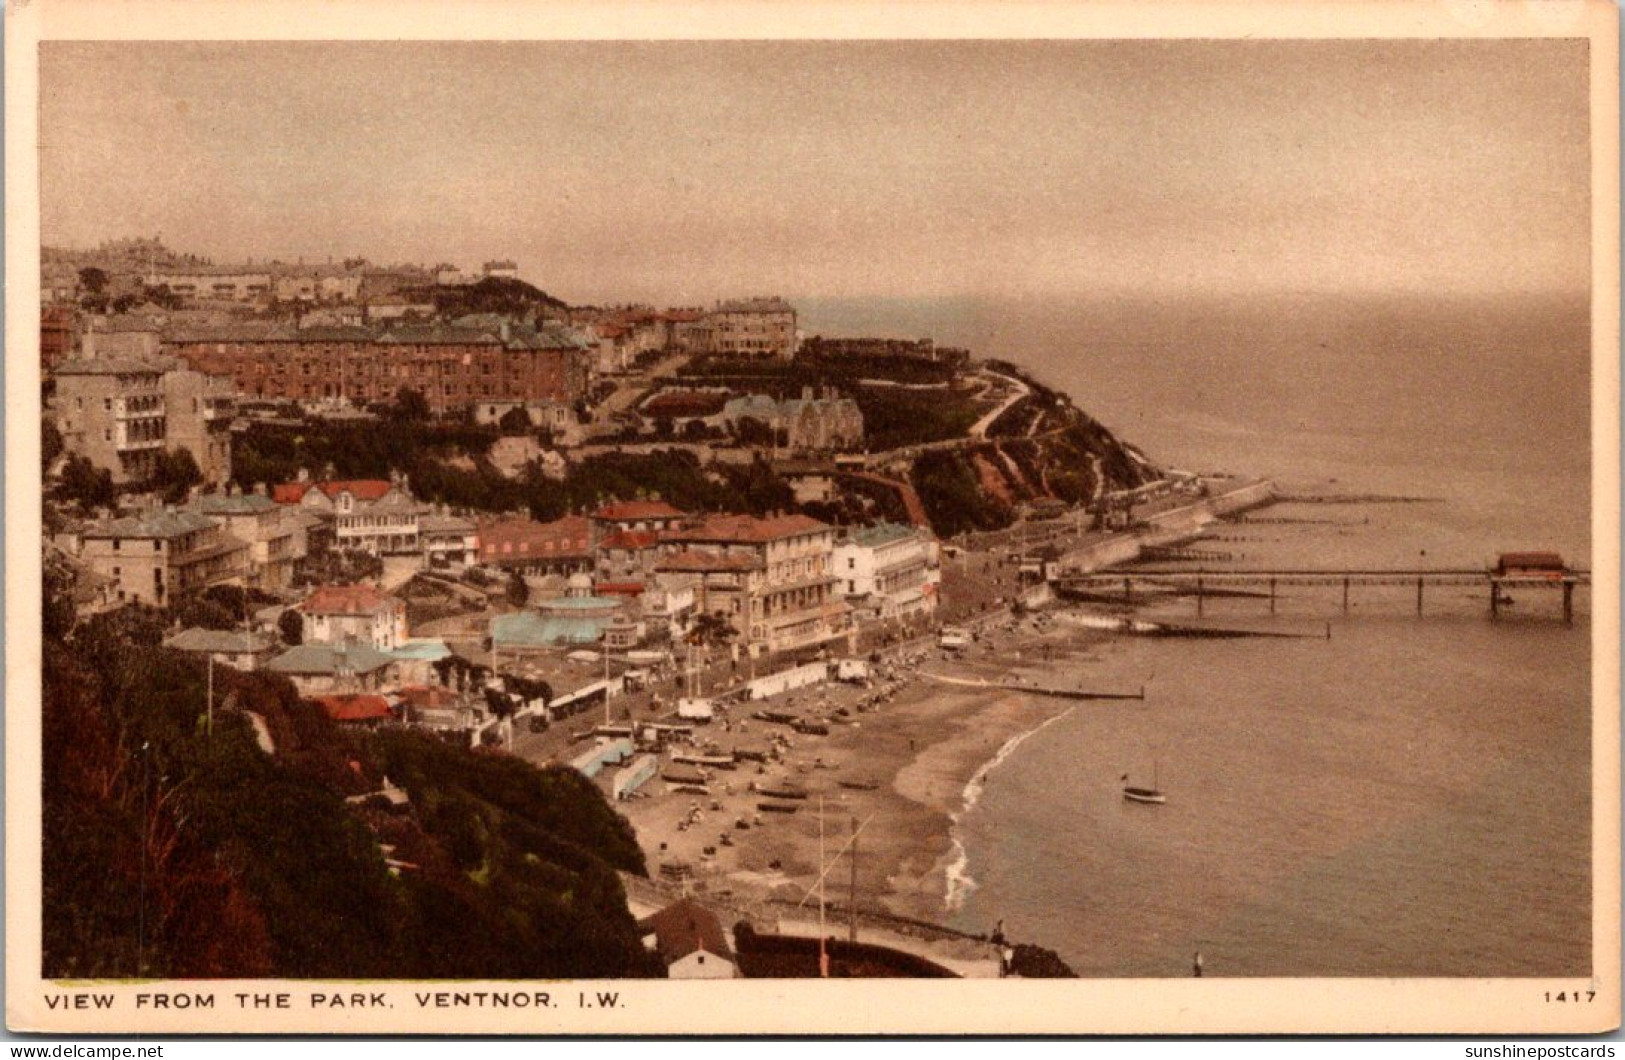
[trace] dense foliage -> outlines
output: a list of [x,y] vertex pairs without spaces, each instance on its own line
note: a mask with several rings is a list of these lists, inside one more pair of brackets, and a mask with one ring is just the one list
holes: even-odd
[[[55,978],[130,977],[514,978],[661,974],[640,946],[615,870],[643,872],[643,860],[627,825],[584,778],[565,770],[538,770],[517,759],[470,752],[417,732],[352,733],[338,730],[283,679],[217,667],[211,712],[203,664],[160,646],[159,616],[133,607],[80,624],[70,642],[46,641],[43,672],[44,975]],[[405,812],[345,799],[377,790],[385,773],[411,794]],[[249,712],[260,718],[275,753],[261,751]]]
[[315,476],[345,479],[386,478],[394,468],[408,472],[449,455],[486,451],[499,435],[497,429],[456,423],[434,423],[402,416],[374,422],[300,424],[296,426],[258,422],[234,438],[232,479],[246,490],[258,483],[272,484],[293,481],[302,468]]
[[295,427],[257,423],[237,438],[233,476],[243,487],[292,481],[302,468],[324,478],[386,478],[392,470],[403,470],[416,498],[472,511],[499,512],[525,511],[543,521],[594,508],[610,500],[657,496],[688,511],[738,511],[758,514],[793,507],[793,493],[763,460],[745,465],[705,465],[688,449],[601,453],[572,464],[563,480],[548,479],[535,468],[513,480],[503,477],[484,456],[499,432],[491,428],[390,419],[364,424],[308,424]]
[[56,496],[65,501],[77,504],[86,509],[112,506],[116,501],[118,492],[108,469],[96,467],[88,458],[77,454],[70,454],[64,463],[56,490]]
[[959,451],[934,451],[923,454],[915,461],[912,480],[934,529],[939,536],[951,537],[967,531],[997,529],[1009,524],[1011,513],[1008,506],[984,490],[967,454]]
[[858,389],[854,395],[864,420],[866,447],[872,451],[882,451],[912,445],[963,437],[985,410],[960,392],[951,390],[916,390],[871,387]]
[[680,370],[680,375],[705,378],[706,382],[749,382],[755,389],[783,396],[796,394],[802,386],[847,386],[862,380],[879,380],[911,384],[936,384],[950,382],[956,371],[948,365],[913,358],[874,356],[850,356],[824,357],[802,354],[791,361],[753,361],[746,364],[726,357],[697,357]]
[[436,287],[432,295],[438,314],[453,318],[467,314],[493,313],[517,316],[528,316],[540,309],[568,309],[567,303],[517,278],[488,276],[473,284],[458,286],[452,285]]

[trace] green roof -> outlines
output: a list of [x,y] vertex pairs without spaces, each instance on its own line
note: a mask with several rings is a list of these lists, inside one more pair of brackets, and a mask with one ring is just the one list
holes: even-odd
[[333,675],[343,673],[364,674],[374,672],[396,661],[392,656],[378,651],[366,645],[356,644],[339,646],[316,644],[304,644],[293,648],[266,664],[266,669],[273,672],[302,675]]
[[278,505],[267,496],[253,493],[246,493],[236,496],[221,494],[211,494],[200,496],[188,505],[188,509],[207,515],[255,514],[278,509]]
[[165,642],[166,647],[186,651],[220,654],[255,653],[268,650],[275,644],[269,634],[250,632],[191,628],[178,633]]
[[541,609],[550,612],[560,612],[610,609],[619,609],[625,602],[619,598],[596,596],[584,596],[582,597],[564,597],[546,601],[540,605]]
[[167,539],[207,529],[218,525],[213,519],[190,511],[162,509],[128,517],[94,523],[84,529],[82,536],[86,538],[116,538]]
[[863,528],[853,533],[853,541],[862,547],[871,548],[879,547],[900,540],[917,536],[915,528],[905,525],[888,522],[883,522],[872,526]]

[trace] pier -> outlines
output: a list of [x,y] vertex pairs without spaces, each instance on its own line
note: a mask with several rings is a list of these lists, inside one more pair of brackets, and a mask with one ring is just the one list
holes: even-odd
[[1117,598],[1130,605],[1137,594],[1174,592],[1195,597],[1200,615],[1207,596],[1267,598],[1271,614],[1276,610],[1278,589],[1285,587],[1341,587],[1343,611],[1348,612],[1354,586],[1415,587],[1417,614],[1424,614],[1426,588],[1458,586],[1485,589],[1492,617],[1498,617],[1509,590],[1561,590],[1564,622],[1573,622],[1573,595],[1576,587],[1590,586],[1590,571],[1570,568],[1554,571],[1500,573],[1492,569],[1434,569],[1396,568],[1205,570],[1151,568],[1147,569],[1066,573],[1054,579],[1058,592]]

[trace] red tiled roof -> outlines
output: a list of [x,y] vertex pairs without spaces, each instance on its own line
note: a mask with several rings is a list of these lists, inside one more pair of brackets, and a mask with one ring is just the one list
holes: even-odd
[[362,694],[358,695],[333,695],[312,697],[312,702],[316,703],[331,720],[339,722],[365,721],[386,719],[394,717],[388,702],[383,696]]
[[658,952],[667,966],[697,951],[703,951],[731,960],[732,955],[719,919],[713,912],[691,899],[683,898],[638,923],[640,932],[655,934]]
[[341,492],[348,491],[360,500],[374,501],[388,493],[392,484],[386,480],[339,480],[317,483],[317,485],[329,498],[336,498]]
[[640,596],[644,591],[645,587],[643,582],[599,582],[594,585],[594,593],[600,595],[634,597]]
[[655,531],[621,530],[604,537],[599,543],[599,548],[627,550],[641,550],[653,547],[660,541],[661,535]]
[[336,480],[325,482],[299,482],[278,484],[273,487],[273,498],[277,503],[290,504],[300,503],[312,487],[318,488],[330,498],[335,498],[342,492],[347,490],[359,500],[374,501],[385,495],[392,488],[388,480]]
[[593,513],[594,518],[606,521],[633,521],[643,519],[681,519],[687,514],[662,501],[639,500],[611,502],[603,506]]
[[516,562],[568,557],[584,557],[590,554],[589,538],[590,522],[585,516],[567,516],[549,523],[540,523],[526,519],[511,519],[481,523],[478,530],[482,562]]
[[410,706],[421,709],[431,709],[458,705],[458,695],[448,688],[417,685],[403,687],[397,690],[399,697]]
[[348,615],[360,615],[373,614],[390,609],[399,603],[396,599],[369,585],[358,584],[341,586],[322,586],[313,591],[298,607],[306,614]]
[[676,391],[661,394],[644,402],[640,409],[647,416],[713,416],[725,408],[730,396],[726,393],[682,391]]
[[693,572],[736,571],[753,569],[759,565],[753,557],[738,555],[727,555],[692,549],[686,549],[668,555],[659,561],[656,569],[662,571]]
[[680,541],[762,543],[831,529],[828,525],[805,515],[795,513],[760,518],[739,514],[712,515],[695,525],[673,532],[670,539]]
[[273,485],[272,498],[278,504],[296,504],[301,502],[305,494],[313,484],[308,482],[293,482]]

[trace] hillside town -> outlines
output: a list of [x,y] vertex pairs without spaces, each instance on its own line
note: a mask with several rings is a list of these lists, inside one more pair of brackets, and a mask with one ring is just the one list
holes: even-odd
[[[1047,592],[1046,576],[1067,551],[1095,547],[1210,488],[1196,477],[1162,473],[1050,390],[1008,365],[926,340],[808,336],[786,300],[749,296],[702,307],[570,306],[518,278],[516,263],[378,267],[364,260],[224,265],[172,251],[155,237],[45,253],[41,337],[47,589],[72,607],[68,626],[115,614],[139,614],[162,630],[162,646],[207,668],[211,719],[217,668],[280,678],[340,731],[419,730],[454,745],[573,769],[629,814],[653,863],[649,880],[627,878],[670,974],[741,975],[737,956],[686,896],[746,867],[728,827],[711,843],[697,837],[708,811],[743,833],[803,809],[806,770],[829,767],[817,743],[891,700],[922,653],[968,643],[962,630],[1007,620]],[[944,950],[852,951],[854,963],[908,959],[988,975],[1010,970],[1010,952],[950,936]],[[752,963],[782,970],[801,958],[758,939]],[[383,777],[381,798],[398,806],[408,797]],[[258,717],[262,749],[277,739]]]

